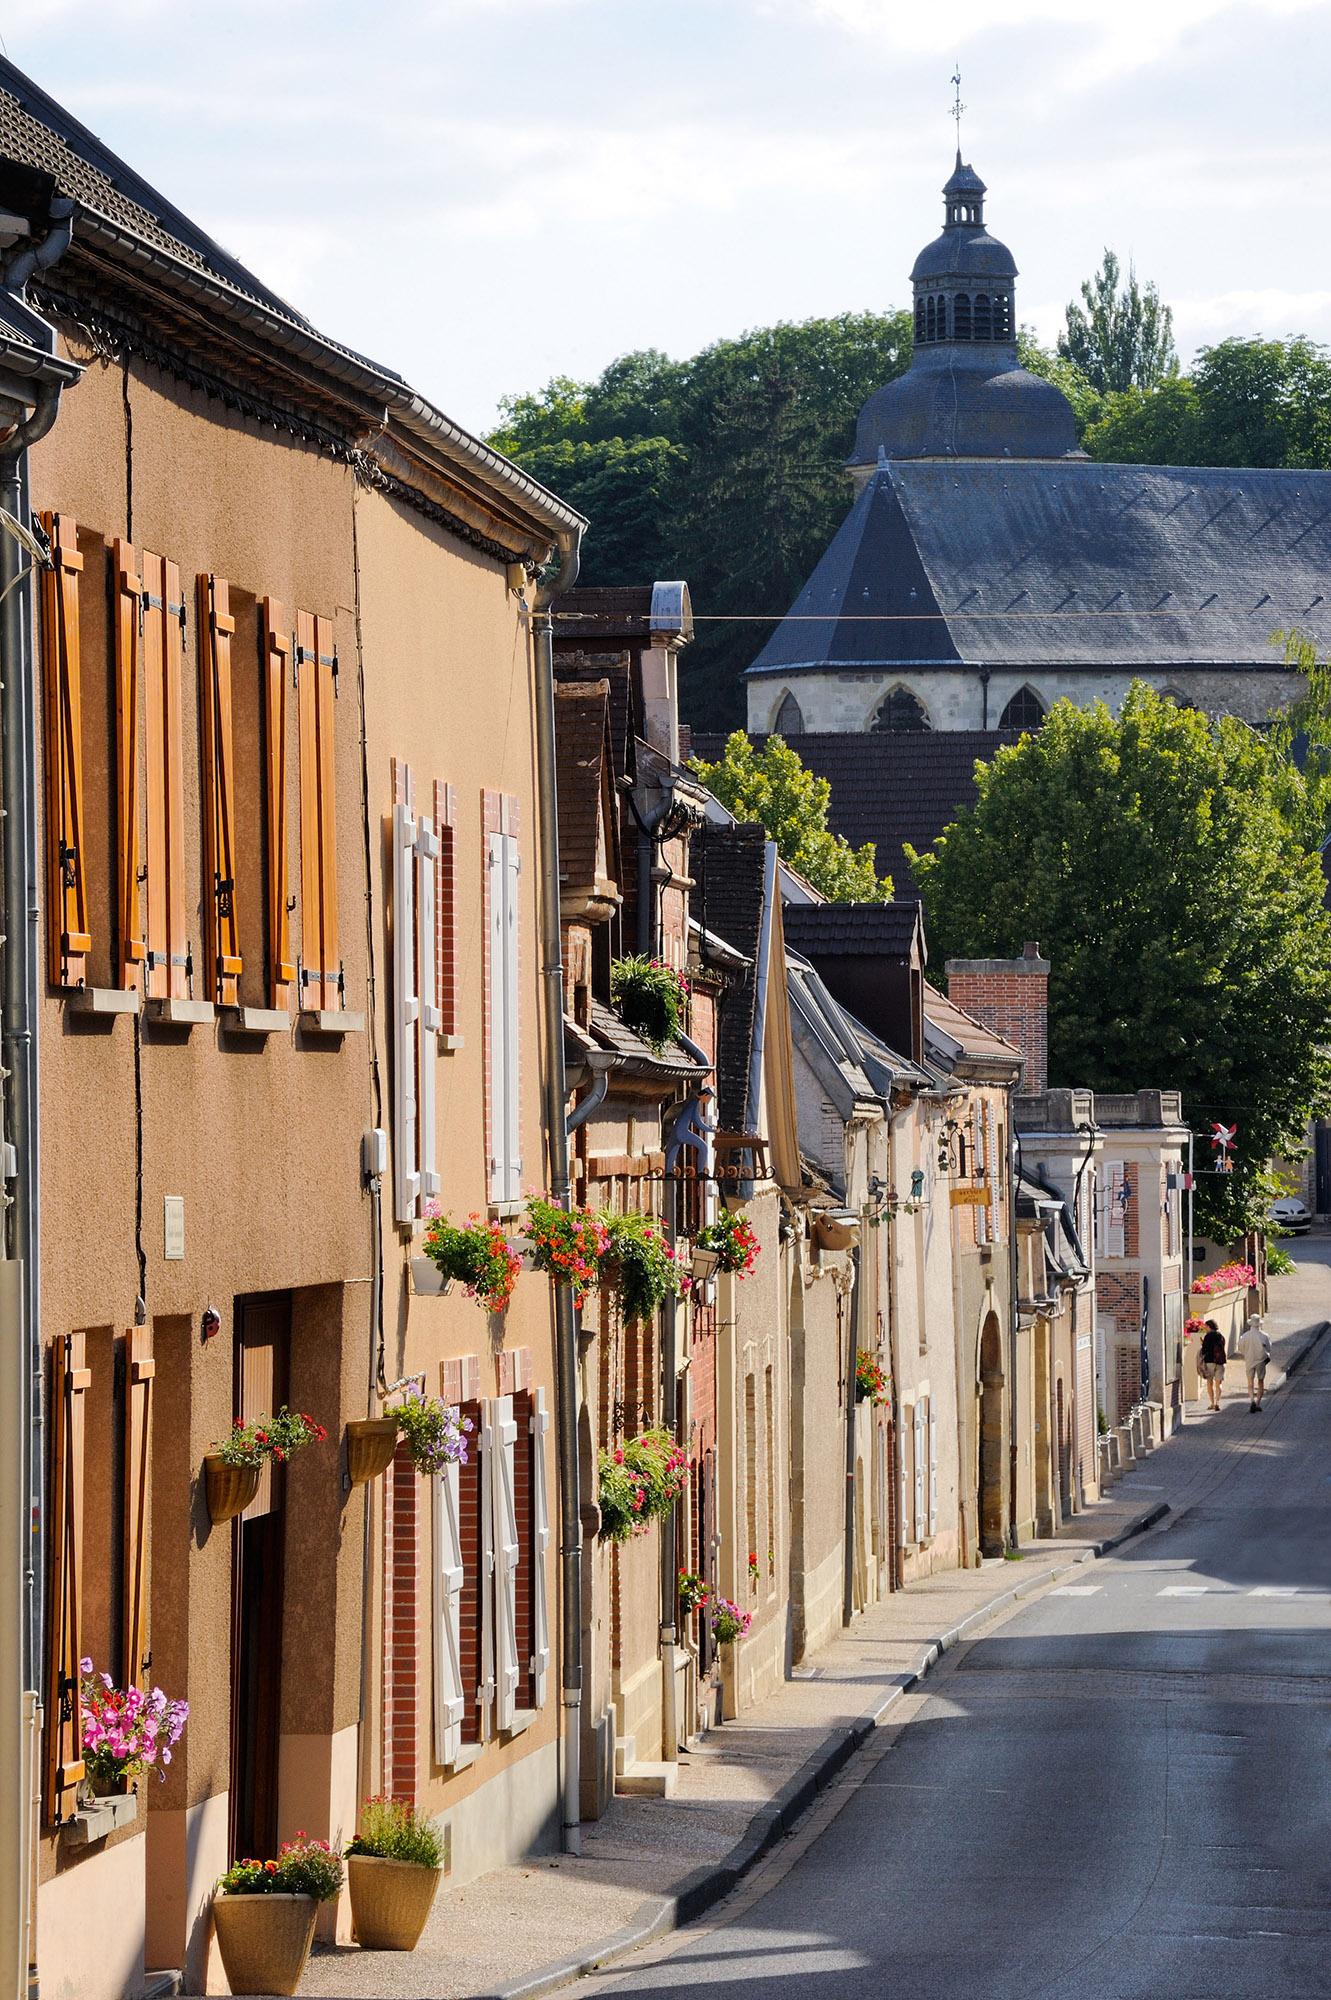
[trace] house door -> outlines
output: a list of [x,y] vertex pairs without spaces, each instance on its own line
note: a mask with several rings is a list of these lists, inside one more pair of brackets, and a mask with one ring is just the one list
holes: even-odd
[[[234,1524],[232,1611],[231,1693],[230,1856],[267,1858],[276,1852],[282,1655],[285,1471],[271,1464],[264,1470],[256,1496]],[[233,1407],[237,1421],[246,1422],[279,1410],[288,1398],[291,1303],[287,1293],[237,1302]]]
[[1006,1541],[1005,1474],[1006,1436],[1004,1382],[1001,1335],[998,1319],[991,1312],[984,1321],[980,1349],[979,1528],[981,1552],[986,1556],[1002,1555]]
[[1071,1461],[1070,1446],[1063,1380],[1059,1377],[1056,1386],[1056,1425],[1060,1516],[1065,1520],[1071,1517]]

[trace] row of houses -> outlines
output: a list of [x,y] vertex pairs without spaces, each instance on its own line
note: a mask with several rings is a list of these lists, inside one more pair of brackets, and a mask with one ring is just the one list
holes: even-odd
[[[210,1897],[228,1863],[292,1835],[350,1836],[362,1798],[387,1791],[437,1816],[455,1884],[528,1852],[578,1844],[617,1790],[670,1794],[680,1745],[744,1712],[869,1604],[939,1569],[992,1559],[1093,1504],[1117,1460],[1114,1433],[1179,1420],[1185,1279],[1185,1125],[1168,1092],[1101,1098],[1046,1080],[1045,960],[957,962],[937,984],[917,903],[828,906],[786,867],[761,827],[734,823],[682,759],[675,682],[693,622],[685,585],[577,589],[581,517],[392,374],[316,332],[10,65],[0,63],[0,339],[5,1133],[3,1620],[0,1934],[9,1986],[93,1997],[217,1988]],[[86,1661],[121,1687],[159,1685],[191,1710],[170,1770],[108,1805],[89,1796],[78,1692]],[[541,1196],[637,1231],[587,1294],[539,1267],[529,1204]],[[229,1432],[300,1410],[318,1436],[225,1516],[207,1469]],[[468,1427],[466,1461],[423,1476],[404,1438],[369,1477],[360,1444],[405,1395],[442,1399]],[[474,1226],[517,1262],[502,1309],[488,1310],[426,1253],[442,1219]],[[664,1432],[675,1500],[639,1532],[612,1533],[614,1470]],[[655,1033],[625,995],[659,973],[683,1010]],[[742,1258],[712,1249],[724,1217],[748,1223]],[[656,1274],[649,1309],[623,1278],[633,1255]],[[724,1601],[747,1629],[725,1642],[713,1615]]]

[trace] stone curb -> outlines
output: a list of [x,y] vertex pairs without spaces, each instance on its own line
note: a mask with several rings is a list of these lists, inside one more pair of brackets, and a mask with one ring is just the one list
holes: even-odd
[[1283,1372],[1283,1380],[1288,1381],[1303,1364],[1331,1326],[1331,1322],[1323,1320],[1312,1329],[1304,1342],[1291,1357]]
[[645,1899],[625,1926],[586,1948],[478,1996],[474,2000],[527,2000],[572,1982],[662,1935],[691,1923],[728,1895],[778,1840],[789,1834],[817,1797],[871,1735],[902,1696],[916,1687],[938,1660],[977,1627],[1149,1529],[1171,1512],[1163,1500],[1142,1512],[1118,1532],[1084,1548],[1066,1561],[996,1595],[928,1644],[915,1669],[895,1675],[879,1703],[851,1723],[835,1726],[803,1765],[755,1815],[748,1830],[720,1861],[695,1868],[670,1896]]

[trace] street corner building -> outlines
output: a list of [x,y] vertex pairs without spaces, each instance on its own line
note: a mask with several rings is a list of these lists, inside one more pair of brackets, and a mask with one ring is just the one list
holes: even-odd
[[[109,1997],[142,1992],[160,1967],[202,1992],[210,1979],[209,1896],[234,1855],[270,1855],[294,1832],[349,1838],[361,1797],[384,1790],[440,1815],[455,1877],[559,1839],[556,1707],[551,1669],[554,1347],[548,1284],[524,1274],[502,1319],[417,1278],[430,1209],[503,1221],[545,1174],[539,885],[543,867],[534,573],[575,551],[581,518],[378,366],[315,331],[10,65],[0,65],[0,388],[7,412],[4,564],[6,1046],[26,1052],[7,1107],[19,1171],[8,1252],[29,1285],[6,1398],[14,1427],[35,1404],[46,1417],[15,1445],[47,1532],[30,1591],[9,1594],[29,1695],[21,1734],[6,1707],[8,1791],[37,1802],[34,1959],[46,1991]],[[189,1722],[165,1775],[93,1801],[81,1736],[81,1661],[125,1689],[152,1684],[189,1703]],[[423,1478],[403,1447],[376,1470],[364,1447],[392,1392],[444,1397],[470,1421],[467,1463]],[[285,1410],[306,1415],[307,1448],[247,1473],[218,1455],[236,1424],[262,1430]]]

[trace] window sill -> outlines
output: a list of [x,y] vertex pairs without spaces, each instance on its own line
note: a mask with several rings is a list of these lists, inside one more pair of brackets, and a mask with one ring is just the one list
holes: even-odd
[[526,1204],[521,1200],[510,1200],[508,1201],[491,1201],[488,1205],[487,1212],[490,1218],[497,1220],[506,1220],[520,1216],[525,1212]]
[[481,1757],[486,1747],[484,1743],[468,1743],[463,1746],[455,1759],[442,1767],[447,1775],[460,1775],[476,1764]]
[[502,1741],[511,1741],[525,1732],[536,1719],[539,1711],[535,1709],[517,1709],[509,1727],[499,1732]]
[[363,1014],[342,1010],[302,1010],[298,1017],[298,1025],[305,1034],[322,1038],[339,1039],[348,1034],[364,1033],[365,1019]]
[[216,1020],[217,1010],[213,1002],[181,998],[149,998],[146,1004],[146,1020],[156,1024],[190,1027],[209,1024]]
[[68,1003],[71,1010],[78,1013],[98,1016],[133,1015],[140,1011],[140,995],[137,988],[121,989],[110,989],[94,987],[84,987],[68,991]]
[[293,1021],[289,1010],[284,1008],[262,1008],[246,1006],[235,1006],[222,1009],[222,1025],[228,1033],[264,1036],[275,1033],[288,1033]]
[[93,1805],[80,1807],[77,1813],[63,1824],[64,1837],[71,1846],[91,1845],[104,1839],[112,1832],[135,1821],[138,1815],[137,1794],[131,1791],[125,1794],[102,1797]]

